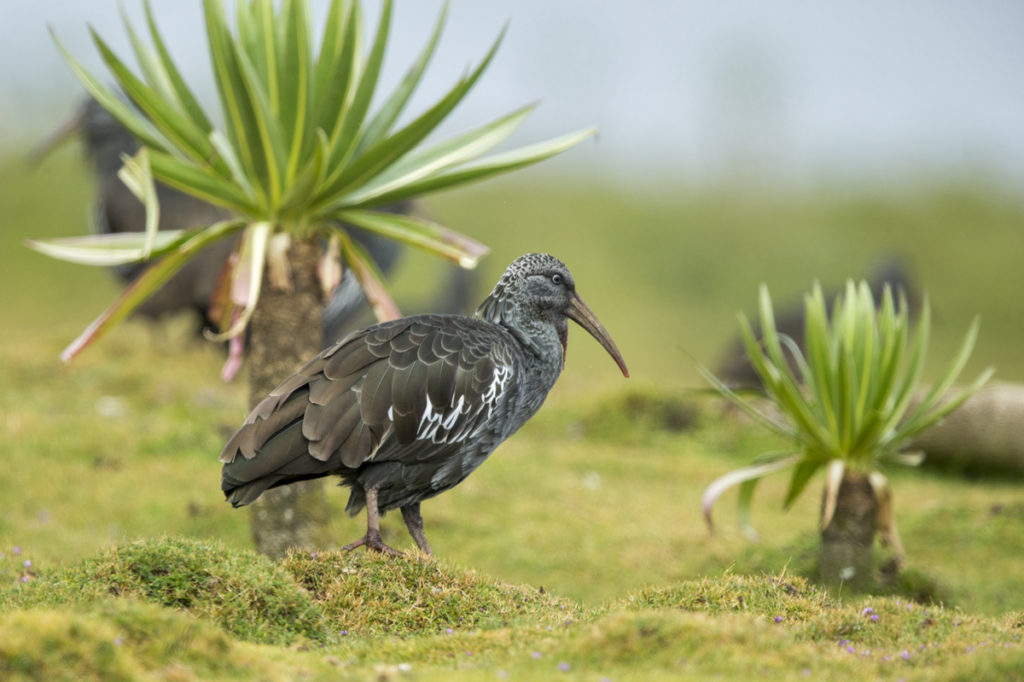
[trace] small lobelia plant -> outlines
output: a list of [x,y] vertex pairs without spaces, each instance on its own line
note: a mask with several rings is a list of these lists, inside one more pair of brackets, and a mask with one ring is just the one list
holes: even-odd
[[[476,240],[428,220],[384,211],[387,205],[513,171],[566,151],[594,133],[588,129],[510,151],[490,153],[516,130],[534,108],[528,105],[476,128],[439,141],[429,138],[475,85],[499,49],[503,31],[482,60],[421,114],[404,117],[405,109],[438,45],[447,10],[427,34],[424,48],[393,91],[378,98],[377,87],[390,31],[392,0],[383,0],[375,34],[366,39],[360,0],[330,0],[320,41],[313,35],[310,0],[238,0],[231,17],[220,0],[203,0],[208,48],[221,111],[220,122],[199,103],[171,57],[147,2],[145,6],[151,45],[124,21],[139,72],[132,71],[94,31],[93,41],[126,100],[107,87],[57,42],[73,71],[95,99],[141,142],[141,152],[126,162],[119,176],[147,208],[144,232],[30,241],[29,246],[50,256],[84,264],[108,266],[155,260],[63,353],[62,359],[69,361],[131,312],[204,248],[217,240],[236,239],[210,314],[221,326],[214,339],[230,341],[224,375],[232,375],[241,363],[243,339],[248,338],[250,402],[253,406],[282,379],[319,350],[322,303],[340,283],[345,267],[356,277],[379,320],[400,315],[373,260],[345,229],[349,224],[473,267],[488,249]],[[328,513],[321,486],[310,482],[265,495],[251,516],[258,550],[280,557],[288,547],[323,545],[319,532]],[[230,211],[232,219],[180,231],[159,231],[155,180]]]
[[971,384],[950,394],[950,389],[969,358],[977,336],[978,320],[974,320],[956,356],[928,391],[918,391],[928,343],[930,316],[928,301],[924,301],[917,330],[912,336],[906,300],[901,294],[898,305],[886,286],[878,310],[867,282],[849,283],[835,301],[830,316],[819,284],[805,298],[805,350],[777,331],[769,291],[763,284],[759,291],[760,340],[745,315],[738,316],[746,352],[778,414],[770,413],[732,391],[708,370],[700,368],[705,378],[760,425],[788,439],[794,446],[789,452],[763,454],[751,465],[728,473],[709,484],[702,498],[703,512],[710,528],[712,505],[724,491],[739,484],[739,517],[746,533],[752,534],[748,516],[755,486],[763,476],[786,469],[792,470],[783,508],[789,507],[819,470],[825,469],[826,475],[820,522],[822,541],[819,568],[822,580],[828,584],[846,583],[861,587],[869,585],[875,534],[895,555],[897,569],[904,556],[893,517],[892,492],[883,470],[891,464],[918,465],[923,455],[904,451],[912,438],[958,407],[992,375],[992,369],[984,370]]

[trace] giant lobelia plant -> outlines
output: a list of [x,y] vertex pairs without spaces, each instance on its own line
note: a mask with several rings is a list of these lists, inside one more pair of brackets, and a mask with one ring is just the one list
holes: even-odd
[[[238,239],[215,301],[221,329],[213,338],[229,341],[228,372],[239,366],[245,333],[250,347],[250,402],[254,404],[307,358],[320,350],[321,302],[340,281],[344,266],[356,277],[380,320],[399,314],[372,259],[344,230],[348,223],[473,267],[487,250],[481,243],[428,220],[377,210],[388,204],[476,181],[532,164],[569,149],[593,133],[589,129],[515,150],[485,156],[519,126],[534,107],[524,107],[480,127],[440,141],[425,141],[479,80],[501,42],[500,34],[482,61],[423,113],[398,123],[437,46],[447,10],[443,10],[420,55],[391,94],[375,96],[389,34],[392,1],[384,0],[377,29],[364,54],[363,12],[359,0],[331,0],[317,50],[314,44],[309,0],[239,0],[232,29],[221,0],[203,0],[206,34],[223,123],[218,126],[201,106],[171,58],[148,3],[145,7],[151,45],[124,20],[140,72],[132,71],[93,30],[93,41],[127,102],[88,71],[56,40],[67,61],[89,92],[142,142],[142,150],[126,162],[119,176],[147,207],[146,231],[30,241],[31,248],[67,261],[104,266],[155,260],[61,355],[66,362],[120,321],[206,246],[220,239]],[[289,485],[254,510],[253,523],[258,550],[281,556],[288,546],[312,546],[326,510],[318,483],[313,493],[299,494]],[[231,211],[233,219],[182,231],[159,231],[154,179]]]
[[772,303],[766,286],[760,287],[760,340],[745,315],[738,316],[748,356],[775,408],[771,413],[735,393],[705,368],[700,369],[707,380],[758,423],[785,438],[793,445],[789,451],[762,455],[751,465],[728,473],[708,485],[703,497],[703,511],[710,528],[712,505],[724,491],[739,484],[738,504],[741,522],[748,534],[750,505],[756,484],[766,475],[790,468],[792,472],[783,507],[791,505],[817,471],[825,469],[825,487],[820,519],[822,541],[818,567],[824,583],[867,587],[871,581],[875,532],[894,555],[897,569],[904,558],[894,519],[891,488],[883,471],[892,464],[918,464],[923,456],[904,451],[912,438],[958,407],[992,375],[987,369],[964,389],[949,391],[971,353],[979,324],[974,320],[956,356],[928,391],[918,390],[929,337],[930,309],[925,300],[916,332],[912,336],[906,300],[900,295],[898,306],[887,286],[877,310],[868,284],[850,282],[836,299],[829,317],[821,288],[816,284],[805,300],[805,351],[776,330]]

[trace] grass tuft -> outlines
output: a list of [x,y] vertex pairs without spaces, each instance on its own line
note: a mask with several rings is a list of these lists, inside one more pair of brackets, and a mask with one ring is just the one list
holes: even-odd
[[580,617],[580,609],[572,603],[524,586],[506,584],[419,554],[410,554],[397,558],[359,552],[330,551],[313,553],[291,553],[282,564],[320,605],[328,619],[347,634],[370,635],[388,634],[401,635],[499,628],[522,622],[549,624]]
[[286,660],[272,648],[239,642],[211,623],[167,608],[132,600],[97,601],[86,610],[61,608],[37,608],[15,611],[0,619],[0,678],[13,682],[36,680],[117,682],[123,680],[293,680],[329,666],[315,658],[292,650]]
[[723,576],[686,581],[665,587],[648,588],[633,594],[623,600],[623,605],[631,609],[658,608],[672,608],[716,614],[739,612],[773,619],[779,616],[785,620],[804,620],[825,609],[835,608],[838,603],[824,591],[812,585],[802,577],[783,575],[772,576],[750,575],[735,575],[727,573]]
[[12,595],[14,604],[23,607],[51,607],[69,604],[80,604],[111,597],[133,598],[188,612],[200,618],[208,618],[242,640],[271,644],[290,644],[303,639],[322,643],[332,639],[326,620],[307,592],[300,588],[288,573],[268,559],[251,551],[229,550],[219,543],[176,537],[165,537],[134,542],[46,575],[14,591]]

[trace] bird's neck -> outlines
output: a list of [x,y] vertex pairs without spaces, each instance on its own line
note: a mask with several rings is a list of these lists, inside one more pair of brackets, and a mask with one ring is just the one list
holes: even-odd
[[530,353],[543,360],[557,363],[560,370],[563,360],[564,345],[555,326],[545,321],[533,319],[526,319],[530,316],[523,315],[521,309],[510,301],[492,293],[477,309],[476,317],[501,325]]

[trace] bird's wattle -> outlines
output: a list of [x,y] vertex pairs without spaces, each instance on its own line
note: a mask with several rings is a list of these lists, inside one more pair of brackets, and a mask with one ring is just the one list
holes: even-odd
[[563,370],[565,365],[567,352],[568,330],[568,326],[567,326],[559,332],[559,339],[563,349],[562,362],[562,368]]

